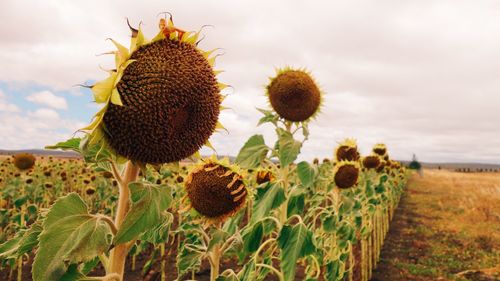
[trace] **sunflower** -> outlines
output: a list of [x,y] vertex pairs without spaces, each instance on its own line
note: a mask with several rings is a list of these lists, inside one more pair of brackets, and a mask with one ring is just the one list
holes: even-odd
[[337,187],[344,189],[351,188],[357,185],[360,172],[359,162],[349,161],[342,161],[335,164],[334,171],[334,181]]
[[360,155],[358,151],[357,144],[355,139],[349,139],[349,138],[342,141],[336,149],[335,154],[336,155],[334,155],[338,162],[345,160],[346,161],[358,161],[360,157]]
[[288,121],[295,122],[305,122],[315,117],[320,110],[322,102],[322,93],[317,84],[308,71],[300,69],[294,69],[288,67],[277,70],[276,77],[270,78],[270,82],[267,88],[267,96],[272,107],[279,116]]
[[256,174],[256,183],[260,185],[261,184],[268,182],[274,181],[275,179],[275,177],[271,171],[267,170],[258,170]]
[[87,133],[82,147],[99,144],[102,149],[107,149],[119,156],[144,164],[158,164],[179,161],[196,153],[204,144],[211,147],[208,138],[218,129],[223,128],[218,119],[223,98],[220,91],[227,86],[217,81],[216,76],[219,72],[213,70],[216,56],[212,56],[214,51],[203,51],[197,47],[200,32],[187,32],[175,27],[171,16],[169,20],[160,19],[159,32],[152,40],[146,39],[140,28],[136,29],[129,26],[132,32],[130,49],[111,39],[117,50],[111,53],[115,55],[116,69],[109,71],[109,77],[91,86],[95,101],[103,105],[102,109],[96,113],[92,123],[81,130]]
[[34,167],[36,159],[35,156],[29,153],[19,153],[13,156],[13,162],[16,167],[20,170],[28,170]]
[[374,153],[382,157],[386,157],[387,155],[387,150],[386,145],[382,143],[377,143],[373,148],[373,153]]
[[380,165],[381,161],[379,156],[377,155],[371,155],[364,157],[362,161],[363,167],[367,169],[375,169]]
[[228,160],[220,161],[214,158],[212,158],[203,162],[190,172],[185,181],[185,188],[192,208],[205,217],[208,223],[212,223],[221,222],[235,214],[240,208],[244,206],[247,195],[246,183],[237,168],[230,165]]

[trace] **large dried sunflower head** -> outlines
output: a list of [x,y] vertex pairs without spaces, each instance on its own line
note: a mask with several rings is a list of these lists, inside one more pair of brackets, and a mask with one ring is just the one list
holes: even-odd
[[191,206],[199,213],[209,219],[215,221],[221,221],[233,215],[244,205],[247,194],[247,190],[242,176],[234,170],[228,165],[224,165],[218,161],[208,160],[203,164],[196,168],[190,173],[185,181],[185,186]]
[[322,101],[322,93],[308,71],[297,69],[285,68],[278,71],[276,77],[272,78],[267,88],[267,93],[271,105],[278,115],[284,119],[293,122],[303,122],[311,119],[319,112]]
[[336,186],[342,189],[352,188],[357,185],[360,172],[359,162],[347,161],[342,161],[335,164],[334,173],[334,181]]
[[223,127],[217,122],[223,97],[219,92],[226,86],[217,81],[216,76],[218,72],[212,68],[216,57],[210,57],[213,51],[204,52],[197,47],[200,32],[186,32],[174,26],[171,17],[168,22],[162,19],[159,33],[151,40],[146,39],[142,31],[132,28],[132,40],[130,50],[112,40],[118,49],[115,53],[116,69],[109,71],[110,77],[91,86],[96,103],[104,104],[103,108],[97,113],[92,123],[81,130],[88,133],[83,146],[99,144],[120,156],[141,163],[156,164],[179,161],[196,153],[205,144],[209,145],[208,140],[215,130]]

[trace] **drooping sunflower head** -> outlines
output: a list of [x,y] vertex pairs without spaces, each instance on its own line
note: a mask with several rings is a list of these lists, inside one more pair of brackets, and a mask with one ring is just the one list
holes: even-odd
[[339,144],[335,151],[335,157],[338,163],[339,162],[344,160],[347,161],[358,161],[360,157],[360,155],[358,151],[357,144],[355,139],[350,139],[348,138]]
[[344,189],[351,188],[357,185],[360,172],[359,162],[349,161],[342,161],[335,164],[334,171],[334,181],[337,187]]
[[270,182],[274,180],[276,178],[270,170],[258,170],[256,174],[256,181],[258,185],[262,184],[266,182]]
[[382,143],[377,143],[373,148],[373,153],[374,153],[382,157],[385,157],[387,154],[387,150],[386,145]]
[[220,92],[226,85],[219,83],[216,78],[217,72],[213,68],[216,56],[210,57],[213,51],[204,52],[197,47],[200,32],[186,32],[174,26],[171,18],[167,21],[163,19],[160,22],[160,32],[151,40],[146,39],[141,30],[132,28],[132,39],[130,50],[112,40],[117,48],[115,55],[116,69],[109,71],[109,77],[91,87],[96,102],[104,104],[103,108],[96,114],[92,124],[80,130],[88,133],[84,145],[99,144],[120,156],[142,163],[157,164],[179,161],[196,153],[205,144],[209,145],[208,140],[215,130],[223,127],[217,122],[223,98]]
[[301,69],[293,69],[288,67],[283,69],[278,70],[276,77],[270,78],[270,82],[267,86],[267,95],[271,105],[278,115],[287,121],[296,122],[303,122],[314,118],[319,111],[322,103],[322,93],[317,84],[309,72]]
[[244,205],[247,195],[247,189],[242,175],[234,168],[229,165],[229,160],[224,163],[214,159],[210,159],[201,164],[190,173],[185,181],[185,188],[192,208],[209,220],[213,222],[218,222],[222,221],[236,213]]
[[364,157],[362,161],[363,167],[367,169],[376,169],[380,164],[381,163],[380,158],[378,155],[371,155]]
[[19,153],[13,156],[13,162],[16,168],[23,171],[24,170],[28,170],[34,167],[36,159],[35,156],[29,153]]

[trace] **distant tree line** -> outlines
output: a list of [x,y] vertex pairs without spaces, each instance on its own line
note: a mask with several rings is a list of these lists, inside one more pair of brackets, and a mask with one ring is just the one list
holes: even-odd
[[455,169],[455,172],[469,173],[473,173],[492,172],[497,173],[498,171],[498,169],[488,168],[459,168]]

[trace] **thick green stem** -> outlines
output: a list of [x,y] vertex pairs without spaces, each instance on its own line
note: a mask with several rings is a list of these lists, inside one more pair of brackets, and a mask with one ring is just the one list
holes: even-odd
[[[130,201],[130,191],[128,187],[129,183],[136,181],[139,174],[140,168],[136,165],[129,161],[126,166],[123,176],[119,185],[119,197],[117,209],[115,216],[115,226],[119,229],[129,209]],[[110,272],[107,274],[112,274],[114,273],[120,276],[123,281],[125,262],[127,254],[130,249],[130,245],[126,243],[122,244],[116,245],[116,247],[111,250],[110,257]]]

